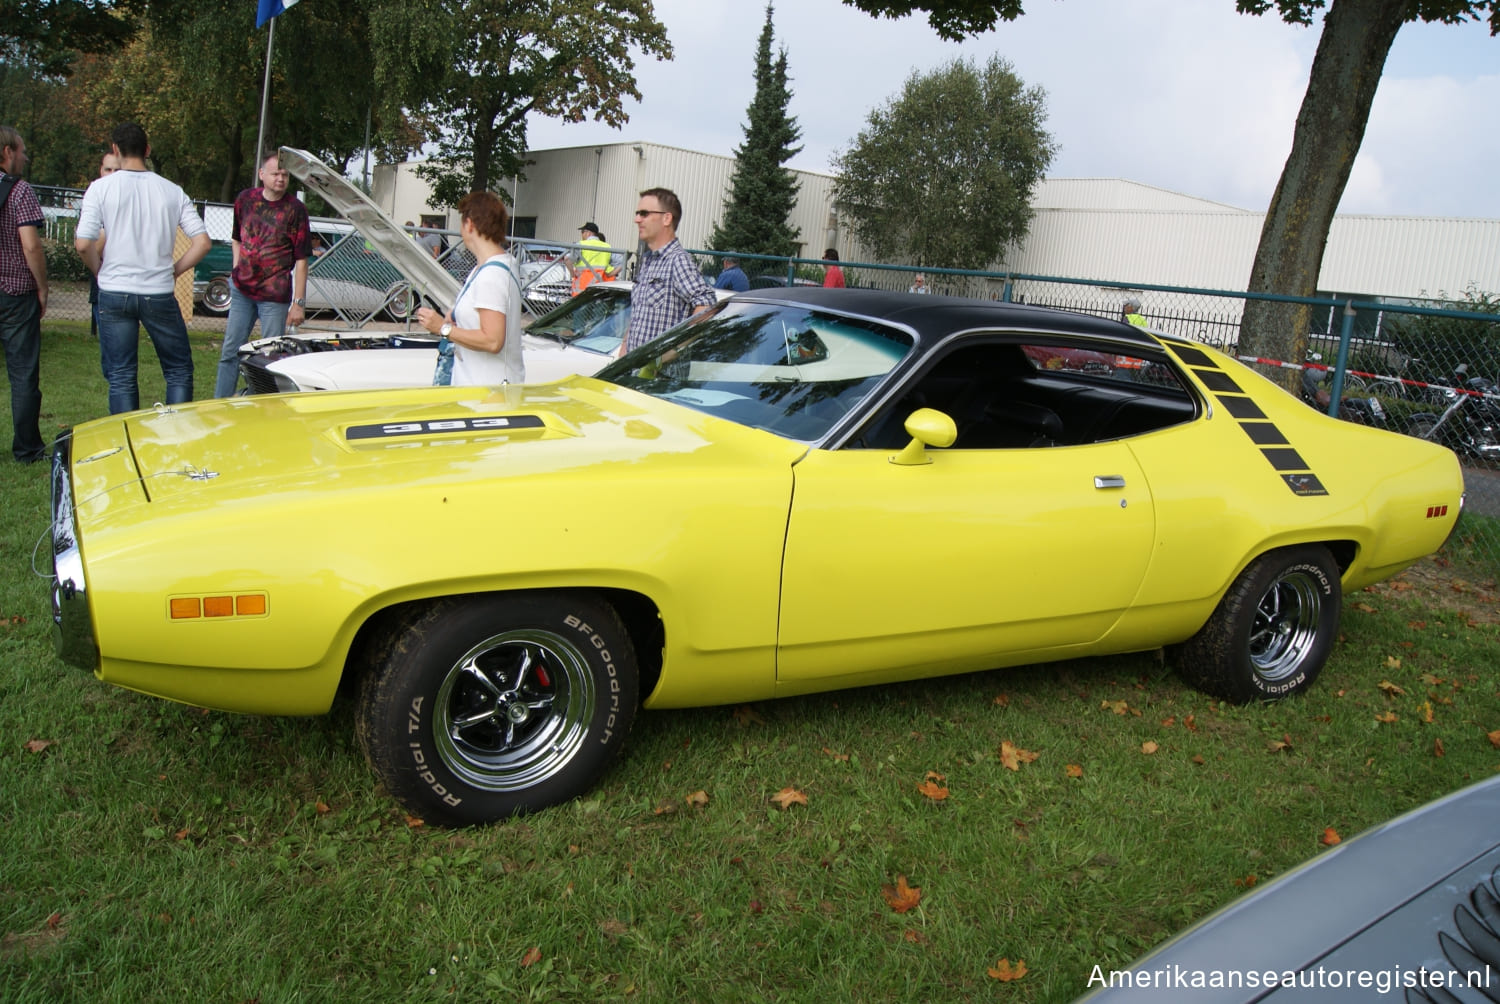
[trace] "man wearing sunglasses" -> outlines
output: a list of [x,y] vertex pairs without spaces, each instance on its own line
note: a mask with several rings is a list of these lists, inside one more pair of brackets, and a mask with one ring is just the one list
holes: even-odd
[[675,236],[682,212],[680,199],[666,188],[653,188],[642,192],[635,215],[639,238],[648,248],[641,258],[631,296],[631,313],[627,336],[621,347],[621,355],[653,340],[691,315],[707,309],[716,302],[716,295]]

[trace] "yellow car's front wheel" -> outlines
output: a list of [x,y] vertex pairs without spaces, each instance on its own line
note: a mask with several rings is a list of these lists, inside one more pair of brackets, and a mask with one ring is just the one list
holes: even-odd
[[358,711],[359,736],[369,762],[390,792],[411,812],[441,826],[487,822],[561,802],[589,790],[618,752],[632,722],[638,698],[635,656],[624,626],[611,606],[586,593],[548,592],[492,595],[442,601],[421,609],[397,627],[362,682]]

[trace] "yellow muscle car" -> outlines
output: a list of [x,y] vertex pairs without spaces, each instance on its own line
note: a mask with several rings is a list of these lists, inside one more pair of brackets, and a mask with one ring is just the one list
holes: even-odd
[[1009,304],[858,290],[787,289],[745,293],[590,376],[541,385],[273,395],[163,407],[92,421],[60,436],[53,466],[54,620],[61,657],[118,686],[196,705],[249,713],[304,715],[326,712],[341,681],[358,684],[358,735],[375,773],[412,813],[448,826],[484,822],[566,800],[590,788],[620,748],[638,709],[722,704],[1167,645],[1178,672],[1203,691],[1234,702],[1282,697],[1310,686],[1334,643],[1343,593],[1391,575],[1444,544],[1462,507],[1462,475],[1452,452],[1429,443],[1332,420],[1215,350],[1112,321]]

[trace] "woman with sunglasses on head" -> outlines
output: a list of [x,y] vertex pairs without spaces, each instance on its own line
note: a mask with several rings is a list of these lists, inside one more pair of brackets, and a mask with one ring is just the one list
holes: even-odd
[[517,262],[506,249],[507,211],[499,198],[488,192],[472,192],[459,201],[461,239],[476,262],[450,312],[445,316],[424,306],[415,313],[419,326],[441,336],[434,385],[483,386],[525,382],[520,315],[521,301]]

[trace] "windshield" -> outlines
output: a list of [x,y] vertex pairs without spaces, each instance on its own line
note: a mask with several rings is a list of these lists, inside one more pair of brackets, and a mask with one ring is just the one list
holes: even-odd
[[839,419],[855,408],[912,349],[910,335],[871,321],[840,316],[793,304],[768,304],[727,300],[716,313],[683,324],[600,371],[599,378],[709,414],[809,443],[821,439]]
[[630,296],[623,292],[600,292],[590,295],[587,291],[538,319],[526,329],[528,334],[546,337],[601,353],[614,353],[628,326],[630,309]]

